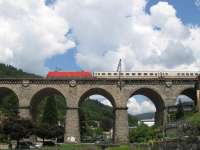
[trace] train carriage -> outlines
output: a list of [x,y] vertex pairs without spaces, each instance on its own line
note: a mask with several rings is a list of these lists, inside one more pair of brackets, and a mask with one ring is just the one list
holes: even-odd
[[200,72],[196,71],[158,71],[142,71],[124,72],[94,72],[86,71],[68,72],[63,72],[53,71],[55,72],[50,72],[47,74],[47,78],[94,78],[98,79],[103,78],[110,78],[114,79],[115,78],[130,79],[149,78],[188,78],[195,78],[200,75]]

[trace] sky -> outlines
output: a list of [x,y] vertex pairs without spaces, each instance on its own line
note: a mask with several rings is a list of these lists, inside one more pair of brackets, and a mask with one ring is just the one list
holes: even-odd
[[200,0],[104,0],[31,0],[0,0],[0,62],[13,65],[26,71],[44,75],[50,70],[54,70],[57,68],[64,70],[81,70],[102,71],[115,70],[119,59],[122,58],[123,64],[123,70],[199,70],[199,61],[200,24]]
[[75,70],[108,71],[116,70],[119,59],[122,58],[123,70],[195,70],[199,70],[200,64],[200,50],[199,46],[200,40],[200,0],[36,0],[0,0],[0,62],[9,64],[28,72],[44,75],[50,70],[60,69],[63,70]]

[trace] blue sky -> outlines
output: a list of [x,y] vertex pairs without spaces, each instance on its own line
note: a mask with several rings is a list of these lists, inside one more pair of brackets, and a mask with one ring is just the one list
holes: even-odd
[[[181,19],[184,24],[189,25],[199,25],[200,23],[200,7],[196,6],[195,4],[196,0],[165,0],[165,2],[167,2],[175,8],[177,12],[177,17]],[[60,55],[57,55],[51,58],[46,60],[45,65],[51,70],[55,70],[55,68],[59,68],[63,70],[74,70],[72,71],[80,70],[84,69],[77,63],[75,58],[77,50],[76,48],[73,48],[71,49],[65,53]],[[159,2],[161,0],[149,0],[146,7],[146,12],[149,13],[150,13],[149,11],[150,7],[151,7]],[[55,2],[55,0],[47,0],[47,4],[51,4]]]

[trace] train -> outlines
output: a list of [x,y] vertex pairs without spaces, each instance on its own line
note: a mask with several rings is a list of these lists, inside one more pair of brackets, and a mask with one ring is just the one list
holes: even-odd
[[126,79],[151,78],[197,78],[199,75],[200,77],[200,71],[159,71],[134,71],[126,72],[128,71],[118,72],[113,72],[115,71],[107,72],[99,72],[81,71],[73,71],[68,72],[60,71],[55,71],[51,72],[48,72],[47,77],[48,78],[92,78],[101,79],[110,78],[115,79],[119,78]]

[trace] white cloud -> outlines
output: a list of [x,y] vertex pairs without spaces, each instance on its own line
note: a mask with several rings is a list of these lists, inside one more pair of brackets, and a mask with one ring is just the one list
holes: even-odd
[[76,57],[78,64],[85,69],[98,70],[115,70],[119,58],[123,58],[123,65],[126,70],[154,70],[165,69],[192,70],[190,69],[198,70],[198,58],[200,54],[198,46],[200,39],[199,27],[193,27],[188,25],[184,25],[181,19],[177,17],[175,8],[167,2],[159,2],[150,8],[150,14],[146,13],[145,9],[147,2],[146,0],[111,0],[107,1],[97,0],[57,0],[57,2],[54,6],[56,12],[67,20],[72,28],[73,33],[79,44],[77,48],[78,50]]
[[139,100],[134,97],[131,97],[128,101],[127,105],[128,109],[128,113],[133,115],[138,114],[146,113],[151,112],[155,112],[156,110],[155,105],[147,98],[144,99],[139,101]]
[[187,102],[194,102],[194,100],[193,100],[189,97],[185,95],[179,95],[176,100],[176,104],[178,104],[181,100],[182,103]]
[[50,8],[46,6],[43,0],[19,0],[15,1],[11,0],[0,0],[0,62],[14,65],[14,66],[22,68],[27,71],[38,73],[43,73],[47,70],[44,66],[45,60],[57,54],[61,54],[65,52],[68,48],[74,47],[74,43],[66,38],[65,35],[69,30],[69,26],[66,20],[58,15]]
[[[167,2],[159,2],[150,8],[150,15],[144,11],[148,1],[144,0],[77,0],[58,0],[51,5],[46,6],[44,0],[19,0],[15,1],[11,0],[0,0],[0,62],[8,63],[21,68],[27,71],[38,73],[45,72],[45,68],[44,64],[46,59],[56,55],[65,53],[68,49],[75,46],[73,41],[77,41],[77,48],[76,61],[83,69],[98,70],[116,70],[116,66],[119,58],[123,58],[123,65],[125,70],[157,70],[161,69],[188,70],[198,70],[200,62],[199,58],[200,56],[199,50],[200,36],[200,27],[193,25],[185,25],[180,18],[176,16],[176,9]],[[65,36],[71,28],[73,36],[69,38]]]
[[99,101],[101,103],[108,106],[113,107],[110,101],[103,96],[99,95],[94,95],[90,96],[90,99]]

